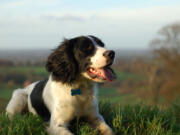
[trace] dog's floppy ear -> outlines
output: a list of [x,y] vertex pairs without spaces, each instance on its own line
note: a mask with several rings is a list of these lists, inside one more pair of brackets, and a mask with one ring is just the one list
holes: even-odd
[[75,82],[78,72],[78,65],[75,59],[73,49],[74,51],[74,45],[76,44],[76,40],[72,40],[74,39],[70,40],[64,40],[64,42],[56,49],[54,51],[48,58],[46,65],[47,72],[48,71],[52,73],[53,80],[54,79],[56,81],[61,81],[62,83],[66,83],[71,84],[74,80]]

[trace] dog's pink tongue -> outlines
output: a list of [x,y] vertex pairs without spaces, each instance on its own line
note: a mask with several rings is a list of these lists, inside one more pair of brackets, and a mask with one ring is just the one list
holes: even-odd
[[113,81],[114,77],[114,75],[110,69],[106,68],[104,69],[105,73],[105,76],[107,81]]
[[103,78],[107,80],[108,81],[113,81],[114,77],[114,75],[110,69],[106,68],[102,69],[98,69],[98,76]]

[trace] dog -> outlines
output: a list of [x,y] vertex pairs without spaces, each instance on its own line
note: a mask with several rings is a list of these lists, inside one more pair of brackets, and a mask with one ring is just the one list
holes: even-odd
[[44,80],[33,83],[26,87],[22,89],[16,89],[13,93],[12,97],[9,102],[6,109],[7,114],[11,119],[17,113],[21,113],[27,110],[34,114],[40,115],[44,121],[49,122],[47,129],[48,134],[53,135],[74,135],[68,129],[68,125],[71,120],[76,117],[86,117],[88,121],[94,125],[98,129],[102,135],[113,135],[113,132],[109,126],[105,122],[102,116],[99,114],[97,98],[96,97],[97,83],[104,82],[109,82],[115,80],[115,74],[111,67],[114,61],[115,57],[115,52],[112,50],[108,50],[104,47],[104,43],[98,38],[94,36],[90,35],[91,36],[81,36],[70,39],[65,39],[49,56],[47,60],[46,67],[47,71],[50,72],[49,78]]

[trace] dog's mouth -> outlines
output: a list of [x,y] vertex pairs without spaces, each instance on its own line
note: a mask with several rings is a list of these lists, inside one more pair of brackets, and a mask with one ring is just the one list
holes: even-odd
[[91,67],[87,69],[89,70],[86,71],[88,71],[88,75],[93,79],[105,80],[110,82],[114,80],[116,78],[115,75],[114,71],[110,68],[110,65],[107,65],[107,66],[100,68],[95,68]]

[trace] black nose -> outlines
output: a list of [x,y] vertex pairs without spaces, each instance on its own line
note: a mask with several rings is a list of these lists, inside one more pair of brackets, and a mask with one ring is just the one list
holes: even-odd
[[111,59],[112,60],[113,60],[115,56],[115,52],[111,50],[106,51],[103,55],[104,56],[107,58]]

